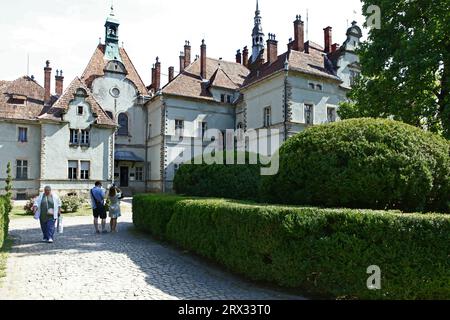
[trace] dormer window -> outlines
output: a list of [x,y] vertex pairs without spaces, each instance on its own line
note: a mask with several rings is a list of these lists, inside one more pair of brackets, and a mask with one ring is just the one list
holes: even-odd
[[25,105],[26,103],[26,98],[25,96],[15,95],[10,95],[10,96],[7,102],[8,104],[19,105]]
[[78,106],[77,110],[77,114],[79,115],[83,115],[83,110],[84,110],[83,106]]

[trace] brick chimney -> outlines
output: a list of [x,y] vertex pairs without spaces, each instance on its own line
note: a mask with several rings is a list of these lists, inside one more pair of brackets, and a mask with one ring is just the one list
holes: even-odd
[[44,88],[45,92],[44,97],[44,102],[47,104],[51,102],[51,73],[52,69],[50,66],[50,61],[47,60],[46,62],[46,66],[44,69],[45,78],[44,79]]
[[63,84],[64,78],[62,69],[61,71],[56,70],[55,83],[55,91],[57,96],[62,96],[63,92]]
[[241,64],[242,64],[242,55],[241,50],[237,50],[236,57],[236,63]]
[[154,84],[155,92],[160,90],[161,88],[161,64],[159,61],[159,57],[156,58],[155,69],[155,82]]
[[153,89],[155,89],[155,85],[156,75],[155,71],[156,71],[154,63],[152,67],[152,72],[151,87]]
[[332,27],[329,26],[324,29],[324,51],[325,53],[329,53],[332,52]]
[[207,75],[206,69],[207,67],[206,47],[205,41],[206,40],[202,40],[201,51],[201,58],[200,56],[201,62],[201,67],[200,71],[201,71],[200,75],[202,79],[206,79]]
[[188,67],[191,63],[191,49],[190,42],[188,41],[185,42],[184,51],[184,69]]
[[247,45],[245,48],[244,46],[243,53],[243,65],[246,67],[248,67],[249,61],[249,51]]
[[278,54],[278,41],[276,41],[276,35],[274,34],[270,34],[269,32],[267,43],[267,62],[270,64],[277,60]]
[[297,15],[295,20],[294,23],[294,40],[293,44],[292,49],[301,52],[305,51],[304,50],[304,23],[301,19],[301,15]]
[[179,55],[180,63],[180,73],[182,73],[184,71],[185,67],[185,60],[184,53],[182,52],[180,52],[180,57]]
[[172,65],[171,68],[170,66],[168,70],[169,78],[169,82],[172,82],[174,78],[174,68]]

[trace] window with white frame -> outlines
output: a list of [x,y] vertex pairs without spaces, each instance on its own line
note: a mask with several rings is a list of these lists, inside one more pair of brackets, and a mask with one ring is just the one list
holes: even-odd
[[78,165],[78,161],[68,161],[68,179],[71,180],[77,180]]
[[79,131],[75,129],[70,129],[70,144],[75,145],[77,145],[79,142]]
[[265,108],[264,109],[264,127],[270,127],[272,123],[272,118],[271,107],[267,107]]
[[83,110],[84,110],[83,106],[78,106],[77,110],[77,114],[79,115],[83,115]]
[[143,181],[144,181],[144,168],[142,167],[136,167],[135,170],[135,175],[136,181],[140,182]]
[[311,104],[305,104],[304,113],[305,123],[309,125],[312,125],[314,121],[314,106]]
[[18,142],[24,143],[28,141],[28,137],[27,132],[28,134],[28,129],[23,127],[21,127],[17,130],[19,130],[18,135]]
[[81,136],[80,143],[81,145],[88,146],[90,143],[90,134],[89,130],[81,130],[80,133],[80,138]]
[[80,179],[83,180],[89,180],[90,178],[90,162],[88,161],[81,161],[80,170]]
[[178,120],[180,119],[176,120],[175,121],[175,135],[178,136],[183,136],[184,132],[184,120]]
[[334,122],[336,122],[336,108],[332,107],[328,107],[327,110],[327,120],[329,123]]
[[26,160],[16,160],[16,179],[19,180],[24,180],[28,179],[28,161]]

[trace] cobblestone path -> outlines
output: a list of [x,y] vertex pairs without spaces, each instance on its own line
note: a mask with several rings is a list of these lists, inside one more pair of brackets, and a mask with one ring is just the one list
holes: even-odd
[[179,299],[194,300],[204,299],[209,300],[228,299],[232,300],[303,299],[299,296],[295,296],[264,288],[231,275],[194,257],[168,246],[156,242],[144,235],[135,232],[132,222],[131,205],[125,204],[127,209],[119,224],[119,233],[115,234],[96,235],[93,231],[92,217],[65,218],[64,223],[64,234],[57,236],[54,244],[40,243],[41,235],[38,222],[30,218],[11,220],[10,232],[15,241],[13,248],[8,260],[7,278],[0,279],[0,300],[21,299],[94,300],[175,300]]

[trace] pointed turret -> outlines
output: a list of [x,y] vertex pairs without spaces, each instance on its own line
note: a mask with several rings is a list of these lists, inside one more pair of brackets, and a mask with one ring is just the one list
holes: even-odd
[[114,13],[114,8],[115,7],[111,6],[111,12],[106,20],[105,27],[105,58],[108,60],[117,60],[121,61],[119,50],[119,30],[120,22],[116,17]]
[[252,52],[251,63],[255,62],[259,57],[262,50],[264,50],[264,42],[265,34],[263,33],[261,13],[259,9],[259,1],[257,0],[256,7],[254,22],[254,26],[252,34],[252,39],[253,43],[252,48]]

